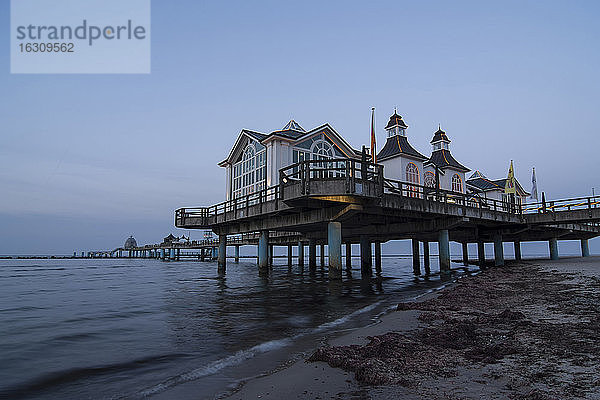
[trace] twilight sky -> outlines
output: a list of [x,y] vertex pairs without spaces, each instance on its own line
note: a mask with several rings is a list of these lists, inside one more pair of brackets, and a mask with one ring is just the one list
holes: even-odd
[[[384,127],[395,106],[410,127],[407,132],[412,145],[424,154],[430,154],[429,142],[439,122],[450,138],[452,153],[459,162],[492,178],[505,178],[510,159],[514,159],[516,176],[528,191],[531,187],[531,167],[536,167],[539,188],[549,199],[589,195],[593,187],[600,193],[598,169],[600,66],[600,3],[592,1],[561,2],[401,1],[302,1],[294,5],[279,1],[152,1],[152,73],[148,75],[10,75],[9,40],[0,40],[0,254],[67,254],[76,251],[116,248],[132,233],[140,243],[156,242],[170,232],[181,234],[173,226],[173,210],[178,207],[207,205],[224,200],[224,171],[215,165],[225,157],[242,127],[267,132],[279,129],[292,117],[308,130],[327,121],[356,148],[369,143],[370,107],[376,107],[378,145],[385,143]],[[9,33],[9,1],[0,3],[0,30]],[[192,232],[192,238],[201,238],[201,232]],[[591,248],[600,247],[596,238]]]

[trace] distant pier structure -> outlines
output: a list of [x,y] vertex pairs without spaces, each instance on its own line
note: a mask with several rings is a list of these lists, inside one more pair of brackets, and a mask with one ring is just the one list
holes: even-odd
[[[384,146],[375,156],[355,149],[327,123],[306,132],[294,119],[282,129],[267,134],[249,130],[241,130],[228,156],[218,165],[226,169],[226,201],[212,206],[176,209],[175,226],[180,228],[212,230],[217,236],[215,241],[219,272],[225,272],[227,245],[257,244],[258,273],[267,273],[271,264],[274,245],[287,246],[288,262],[292,263],[292,247],[297,246],[297,263],[304,266],[307,245],[309,268],[315,268],[319,245],[323,264],[324,246],[328,247],[328,274],[331,279],[341,279],[345,252],[346,268],[350,268],[351,244],[359,244],[362,276],[371,276],[374,262],[376,271],[381,273],[381,243],[392,240],[412,239],[414,274],[430,273],[429,243],[437,241],[441,273],[450,270],[450,240],[462,244],[464,263],[469,262],[468,243],[476,243],[478,263],[485,265],[485,243],[494,243],[494,265],[504,266],[503,242],[513,242],[517,260],[521,258],[521,243],[528,241],[548,241],[551,259],[559,258],[557,240],[580,240],[582,256],[589,256],[588,240],[600,234],[600,195],[526,204],[528,194],[510,172],[507,179],[490,180],[478,170],[467,179],[468,169],[451,154],[449,136],[440,127],[433,133],[431,155],[427,158],[408,142],[408,126],[395,111],[385,128],[387,136]],[[421,267],[420,249],[425,257]]]

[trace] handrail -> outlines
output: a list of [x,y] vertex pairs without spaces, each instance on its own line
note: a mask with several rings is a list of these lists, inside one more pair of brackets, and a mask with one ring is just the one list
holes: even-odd
[[279,170],[279,184],[207,207],[180,208],[175,211],[175,226],[184,226],[187,218],[200,218],[205,220],[212,217],[232,218],[236,219],[242,216],[248,216],[249,207],[258,205],[262,213],[264,203],[275,201],[275,209],[279,208],[279,200],[284,199],[284,193],[288,186],[300,184],[300,193],[307,196],[311,193],[313,181],[345,181],[346,193],[357,193],[358,185],[371,184],[369,195],[380,197],[384,194],[394,194],[409,198],[421,199],[430,201],[504,213],[521,215],[526,214],[593,208],[600,207],[600,196],[582,197],[526,204],[522,204],[488,198],[477,193],[462,193],[386,178],[383,174],[383,166],[369,162],[346,158],[337,158],[333,159],[307,160],[292,164]]

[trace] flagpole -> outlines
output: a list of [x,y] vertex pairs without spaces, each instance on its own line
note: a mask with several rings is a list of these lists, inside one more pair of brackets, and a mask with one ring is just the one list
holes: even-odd
[[376,145],[375,124],[375,118],[374,120],[375,107],[372,107],[371,124],[371,151],[372,161],[375,165],[377,163],[376,150]]

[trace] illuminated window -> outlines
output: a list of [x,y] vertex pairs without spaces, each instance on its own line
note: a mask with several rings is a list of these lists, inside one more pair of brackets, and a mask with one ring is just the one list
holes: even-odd
[[462,180],[458,174],[454,174],[452,178],[452,191],[457,192],[462,192],[463,191]]

